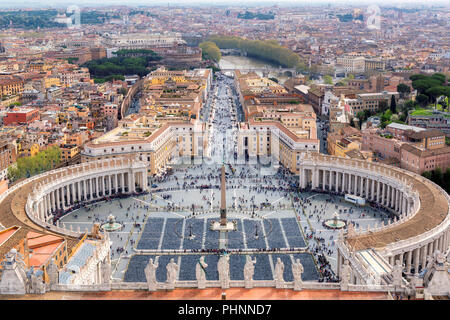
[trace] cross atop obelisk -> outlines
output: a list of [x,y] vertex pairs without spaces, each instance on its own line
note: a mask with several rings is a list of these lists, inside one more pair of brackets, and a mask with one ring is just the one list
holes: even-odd
[[220,225],[222,226],[226,226],[227,224],[226,211],[226,194],[225,175],[225,167],[223,163],[221,170],[221,198],[220,217]]

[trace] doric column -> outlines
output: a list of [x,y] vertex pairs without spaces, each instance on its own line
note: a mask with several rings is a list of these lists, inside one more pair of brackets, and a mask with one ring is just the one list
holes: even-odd
[[41,203],[42,201],[42,209],[44,217],[48,216],[47,215],[47,206],[45,194],[42,198]]
[[54,212],[55,210],[55,204],[54,195],[54,191],[51,191],[49,195],[50,195],[51,211]]
[[426,264],[426,260],[428,253],[428,244],[427,244],[423,246],[422,245],[421,252],[422,250],[421,255],[421,261],[422,271],[425,268]]
[[305,177],[306,169],[302,168],[300,170],[300,186],[303,190],[305,187]]
[[364,197],[365,192],[364,189],[364,178],[362,175],[360,178],[360,190],[359,195],[362,197]]
[[50,193],[45,196],[46,204],[47,208],[46,209],[46,213],[49,217],[51,214],[52,210],[51,208]]
[[334,174],[335,172],[335,181],[336,179],[334,186],[334,190],[337,192],[339,192],[339,171],[335,171]]
[[444,247],[445,249],[448,248],[449,244],[448,243],[449,232],[447,230],[444,234]]
[[144,169],[142,172],[142,187],[143,191],[149,190],[148,189],[148,178],[147,169]]
[[399,190],[397,189],[395,189],[395,211],[398,212],[399,212]]
[[134,174],[133,170],[130,170],[130,172],[128,174],[129,191],[129,193],[133,193],[135,190],[135,183]]
[[92,180],[91,178],[88,179],[89,183],[89,188],[90,200],[94,199],[93,198],[93,196],[92,183],[93,185]]
[[71,204],[75,203],[76,199],[76,196],[75,183],[71,183],[73,184],[70,184],[71,188],[72,198]]
[[87,199],[87,185],[88,183],[86,179],[85,178],[82,182],[83,190],[83,194],[85,202]]
[[376,183],[377,185],[376,200],[377,203],[380,203],[381,195],[380,197],[381,191],[381,185],[380,181],[377,181]]
[[417,276],[419,272],[418,273],[419,268],[420,256],[420,248],[416,248],[414,252],[415,253],[414,260],[414,271]]
[[42,203],[43,202],[39,201],[37,206],[38,216],[40,220],[45,220],[43,219],[42,208]]
[[98,182],[97,177],[93,178],[92,177],[92,181],[93,193],[96,194],[95,198],[97,198],[99,194]]
[[395,211],[397,211],[397,190],[394,186],[393,189],[393,204],[392,206]]
[[398,198],[398,191],[399,193],[398,189],[395,189],[395,203],[394,201],[395,205],[394,209],[397,213],[399,208],[398,205],[398,201],[399,203]]
[[388,187],[388,196],[389,200],[388,207],[391,208],[393,207],[393,188],[390,184]]
[[55,190],[56,196],[56,206],[59,211],[61,207],[60,200],[60,191],[61,189],[59,188]]
[[381,204],[384,205],[385,205],[385,201],[386,189],[386,185],[384,182],[382,185],[382,191]]
[[386,201],[385,203],[388,208],[390,207],[391,192],[390,191],[390,185],[386,184]]
[[81,189],[81,185],[82,181],[79,181],[75,184],[77,184],[77,199],[80,203],[81,201],[82,196]]
[[69,199],[67,198],[69,198],[68,185],[64,185],[62,189],[62,193],[63,193],[62,195],[63,199],[62,197],[63,203],[63,209],[65,210],[67,207]]
[[106,175],[102,175],[100,178],[102,191],[103,195],[104,196],[105,196],[108,190],[107,187],[107,182]]
[[322,190],[325,190],[326,178],[326,171],[322,169],[323,176],[322,177]]
[[407,253],[406,262],[406,272],[408,275],[411,271],[412,254],[412,251],[408,251]]

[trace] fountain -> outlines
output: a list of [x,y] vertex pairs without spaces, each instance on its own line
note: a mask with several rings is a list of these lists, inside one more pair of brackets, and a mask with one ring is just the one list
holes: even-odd
[[123,227],[123,225],[115,221],[115,217],[111,214],[110,214],[107,219],[107,223],[103,224],[101,227],[102,230],[105,231],[111,232],[119,230]]
[[329,219],[325,220],[324,224],[329,228],[332,229],[340,229],[346,226],[346,222],[343,220],[339,218],[339,214],[336,212],[335,212],[332,219]]

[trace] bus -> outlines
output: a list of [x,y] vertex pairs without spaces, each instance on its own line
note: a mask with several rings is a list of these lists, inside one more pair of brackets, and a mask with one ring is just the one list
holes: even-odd
[[345,200],[351,203],[356,204],[362,206],[366,205],[365,204],[365,199],[361,197],[349,194],[346,194],[345,196]]

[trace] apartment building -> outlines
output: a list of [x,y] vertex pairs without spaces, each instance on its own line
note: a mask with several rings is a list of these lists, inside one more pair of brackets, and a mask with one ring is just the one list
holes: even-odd
[[450,113],[446,112],[443,112],[435,110],[416,110],[409,113],[407,121],[409,125],[430,129],[437,129],[449,135],[450,135]]
[[174,157],[182,157],[190,159],[197,157],[202,157],[208,141],[205,137],[207,133],[203,124],[190,122],[170,122],[164,123],[156,121],[156,117],[152,118],[136,114],[132,114],[119,121],[118,127],[110,131],[98,138],[86,144],[81,154],[81,161],[86,162],[103,159],[107,159],[123,157],[139,158],[139,160],[148,162],[148,174],[156,174],[166,166]]
[[237,154],[240,161],[255,161],[262,158],[268,159],[269,158],[275,159],[276,165],[280,162],[294,174],[299,174],[300,158],[301,152],[319,152],[320,144],[320,140],[308,136],[306,130],[297,130],[294,128],[288,128],[279,122],[273,121],[256,121],[251,119],[246,123],[242,124],[238,131]]
[[1,76],[0,79],[0,95],[5,96],[19,94],[24,91],[24,80],[17,76]]

